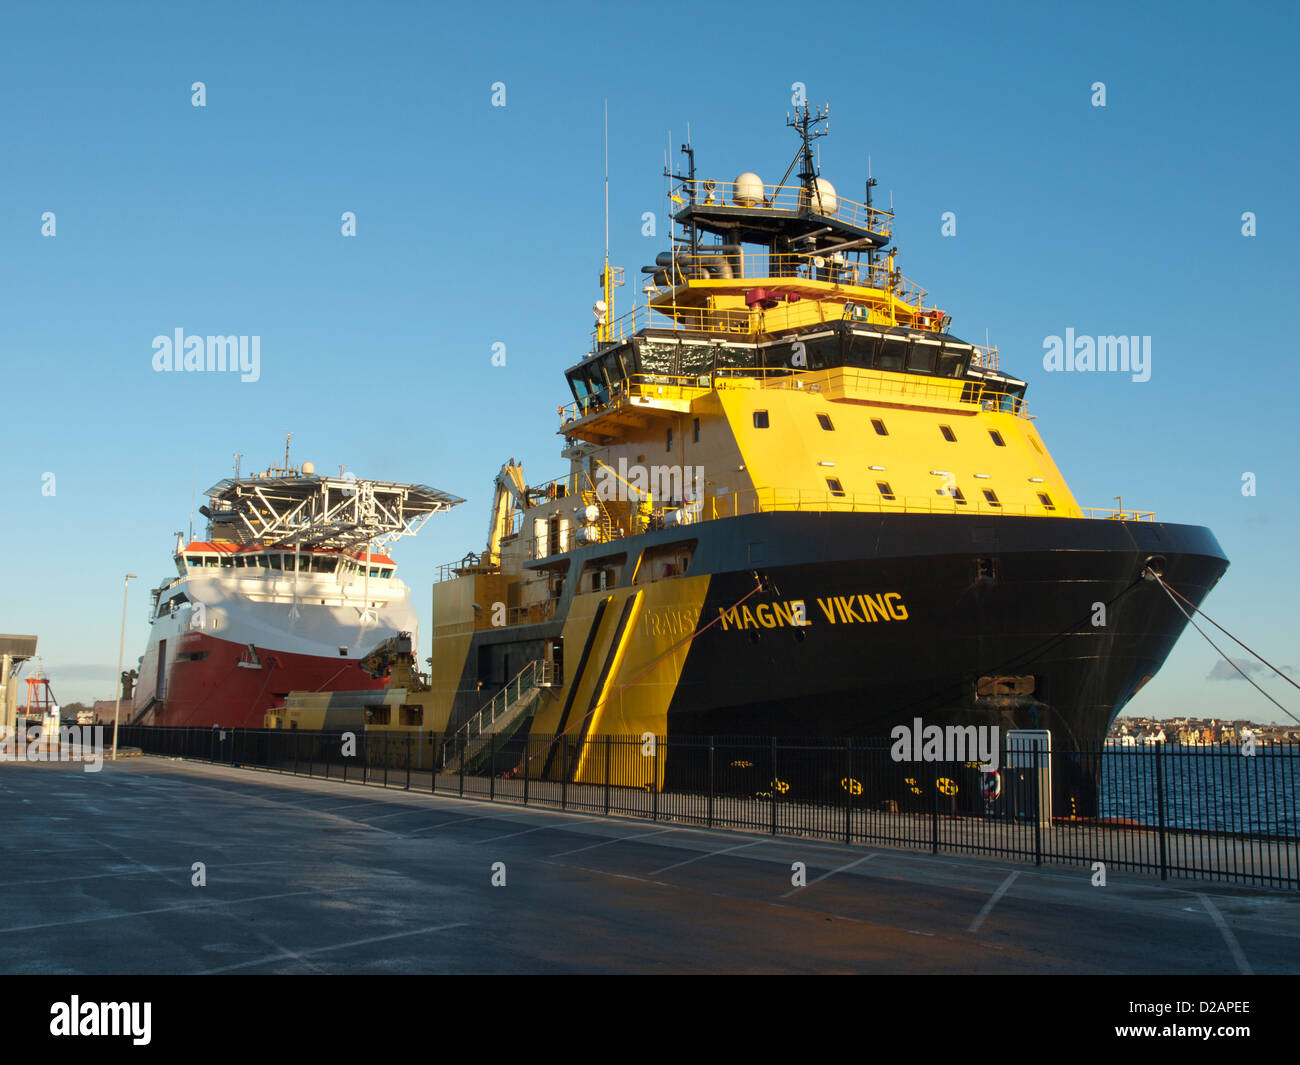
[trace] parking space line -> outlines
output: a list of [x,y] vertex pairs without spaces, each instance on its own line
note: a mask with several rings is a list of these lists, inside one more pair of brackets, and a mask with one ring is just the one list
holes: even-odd
[[306,957],[340,950],[461,927],[467,927],[467,922],[453,923],[349,941],[342,943],[295,952],[286,951],[245,962],[205,970],[199,975],[208,975],[222,973],[284,960],[298,960],[307,966]]
[[754,846],[767,841],[763,840],[756,840],[742,844],[699,855],[651,872],[649,876],[656,876],[664,872],[701,860]]
[[608,839],[595,843],[548,856],[548,858],[552,859],[593,849],[615,843],[633,841],[680,830],[673,828],[668,828],[655,831]]
[[1246,975],[1254,975],[1242,949],[1219,909],[1206,894],[1197,894],[1198,897],[1218,928],[1241,974]]
[[874,858],[878,855],[873,852],[825,873],[811,881],[802,887],[796,887],[780,897],[787,898],[796,893],[804,890],[836,874],[847,870],[862,863]]
[[1019,871],[1014,871],[1008,875],[1004,881],[997,888],[968,928],[968,932],[972,934],[976,932],[1001,898],[1019,875]]

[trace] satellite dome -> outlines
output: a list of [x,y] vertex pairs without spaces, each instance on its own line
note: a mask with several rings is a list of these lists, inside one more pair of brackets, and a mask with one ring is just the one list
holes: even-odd
[[838,200],[836,191],[832,183],[822,177],[817,177],[814,182],[814,198],[813,209],[824,215],[834,215],[838,209]]
[[307,461],[302,464],[302,474],[305,476],[313,476],[315,473],[315,468],[314,463]]
[[752,172],[743,172],[735,180],[733,190],[733,204],[737,206],[748,207],[762,203],[764,199],[764,188],[760,177]]

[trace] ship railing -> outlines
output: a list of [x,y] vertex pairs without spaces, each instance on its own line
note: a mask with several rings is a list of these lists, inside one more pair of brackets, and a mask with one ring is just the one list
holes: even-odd
[[599,327],[592,331],[593,350],[601,346],[622,342],[644,329],[655,328],[688,332],[730,334],[744,336],[752,334],[759,327],[757,314],[748,310],[729,310],[676,307],[671,315],[640,303],[605,326],[603,333]]
[[[691,400],[711,390],[739,386],[740,381],[757,381],[766,388],[818,391],[822,386],[816,382],[809,383],[789,367],[759,367],[755,368],[718,368],[705,375],[689,376],[639,374],[577,401],[560,407],[558,412],[563,427],[594,414],[625,408],[641,400]],[[953,378],[932,378],[846,366],[831,368],[827,387],[846,386],[861,393],[873,393],[903,400],[929,398],[995,412],[1008,413],[1031,420],[1026,401],[1021,397],[972,380]]]
[[947,494],[896,496],[893,500],[870,494],[799,489],[757,488],[740,490],[710,497],[702,508],[701,519],[706,520],[769,512],[803,511],[826,513],[912,513],[1052,516],[1055,510],[1040,504],[994,504],[982,499],[969,498],[962,502]]
[[506,717],[507,713],[518,701],[537,689],[546,680],[539,661],[534,659],[505,684],[503,688],[456,732],[444,749],[444,766],[472,746],[476,740],[493,732],[495,726]]
[[[860,394],[870,393],[905,401],[928,398],[994,412],[1008,413],[1031,420],[1026,401],[1019,396],[964,378],[928,378],[918,375],[842,366],[830,368],[825,386],[829,389],[846,388]],[[712,376],[712,388],[734,387],[737,379],[758,379],[763,387],[818,392],[824,387],[819,383],[807,381],[786,368],[755,370],[745,369],[718,369]]]
[[1153,511],[1124,510],[1120,509],[1083,507],[1081,510],[1085,517],[1092,519],[1131,521],[1155,521],[1155,515]]
[[837,195],[825,195],[815,191],[811,196],[801,185],[738,185],[733,182],[721,182],[711,179],[681,180],[672,191],[673,205],[679,210],[684,209],[693,192],[697,206],[723,206],[773,210],[797,211],[809,206],[819,214],[886,236],[892,233],[893,214]]
[[998,350],[996,346],[988,347],[973,345],[975,352],[970,365],[975,368],[997,371],[999,367]]
[[691,281],[735,280],[771,283],[777,287],[783,282],[813,281],[875,289],[893,293],[911,303],[919,304],[929,295],[928,290],[905,276],[896,268],[890,269],[887,261],[863,261],[843,253],[777,252],[739,253],[726,250],[721,246],[699,245],[696,253],[680,247],[676,252],[676,257],[665,264],[658,259],[653,270],[648,266],[642,271],[653,279],[657,273],[664,275],[654,287],[661,289]]

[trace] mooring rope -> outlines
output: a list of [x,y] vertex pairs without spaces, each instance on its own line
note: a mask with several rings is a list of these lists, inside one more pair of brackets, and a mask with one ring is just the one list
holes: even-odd
[[[1261,694],[1294,721],[1300,724],[1300,720],[1269,694],[1241,669],[1208,635],[1196,622],[1178,600],[1180,598],[1192,605],[1192,609],[1201,613],[1197,607],[1184,597],[1174,592],[1164,580],[1162,576],[1148,566],[1143,574],[1149,574],[1165,591],[1175,606],[1187,620],[1219,654],[1234,669]],[[1232,637],[1239,645],[1245,648],[1276,672],[1277,670],[1238,639]],[[1216,625],[1222,631],[1227,631]]]

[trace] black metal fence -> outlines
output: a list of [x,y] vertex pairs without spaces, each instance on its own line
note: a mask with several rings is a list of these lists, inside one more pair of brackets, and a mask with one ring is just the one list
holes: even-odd
[[[119,743],[151,753],[370,785],[420,790],[487,800],[844,842],[1092,867],[1142,870],[1169,877],[1221,879],[1273,887],[1300,888],[1300,745],[1257,746],[1249,756],[1236,746],[1182,748],[1163,745],[1054,751],[1049,756],[1004,756],[997,774],[984,773],[977,762],[897,762],[888,744],[807,744],[769,739],[724,740],[611,736],[486,737],[475,747],[453,747],[440,735],[378,731],[351,733],[240,729],[161,728],[122,727]],[[1061,780],[1084,781],[1094,815],[1080,816],[1073,798],[1062,794]]]

